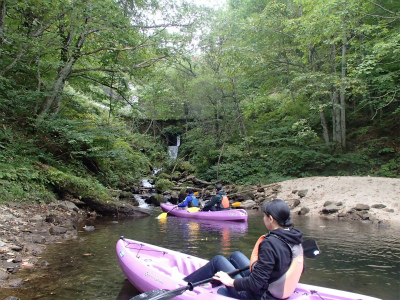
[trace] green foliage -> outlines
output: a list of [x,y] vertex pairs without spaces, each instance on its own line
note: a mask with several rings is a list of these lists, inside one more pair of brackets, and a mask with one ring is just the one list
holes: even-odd
[[174,135],[174,136],[183,134],[184,132],[183,128],[179,126],[175,125],[170,125],[165,127],[164,127],[161,133],[161,134],[165,135],[169,134]]
[[388,162],[381,165],[380,168],[371,172],[373,175],[385,177],[399,177],[400,169],[400,158],[397,157],[388,161]]
[[3,151],[0,156],[0,201],[5,202],[13,201],[14,202],[50,202],[56,198],[52,191],[47,189],[46,186],[47,182],[41,175],[37,168],[34,167],[34,163],[28,158],[23,158],[13,155],[12,151]]
[[80,177],[64,172],[51,167],[48,169],[43,171],[49,183],[53,185],[58,192],[68,192],[81,199],[87,198],[94,199],[99,202],[106,202],[111,200],[110,194],[109,194],[107,189],[100,183],[94,179],[88,178],[90,177],[84,178]]
[[164,178],[158,178],[155,183],[155,187],[158,192],[162,193],[170,189],[175,186],[175,184],[169,180]]

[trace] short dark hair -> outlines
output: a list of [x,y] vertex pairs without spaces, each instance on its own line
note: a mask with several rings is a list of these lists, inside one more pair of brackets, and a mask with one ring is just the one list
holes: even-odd
[[186,193],[191,194],[193,193],[193,190],[191,188],[187,188],[186,191]]
[[216,190],[220,191],[222,189],[222,185],[220,184],[216,184],[215,187]]
[[290,218],[290,209],[288,205],[284,201],[279,199],[278,199],[273,200],[268,202],[265,202],[262,207],[263,212],[268,216],[272,216],[278,223],[280,226],[285,227],[292,227],[293,225]]

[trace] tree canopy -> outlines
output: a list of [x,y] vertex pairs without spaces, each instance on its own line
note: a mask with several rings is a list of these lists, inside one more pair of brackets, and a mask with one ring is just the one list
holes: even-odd
[[[30,192],[49,183],[62,190],[60,178],[67,177],[83,186],[93,181],[105,187],[121,187],[133,183],[156,167],[165,166],[165,172],[195,172],[199,178],[246,184],[278,181],[287,178],[321,175],[370,175],[400,177],[399,133],[400,3],[388,0],[228,0],[226,7],[214,9],[183,1],[77,0],[48,1],[44,0],[0,0],[0,114],[2,125],[0,136],[1,158],[0,180],[30,183]],[[166,135],[180,135],[182,141],[177,162],[171,162],[166,151]],[[23,187],[17,192],[3,187],[5,195],[25,194]]]

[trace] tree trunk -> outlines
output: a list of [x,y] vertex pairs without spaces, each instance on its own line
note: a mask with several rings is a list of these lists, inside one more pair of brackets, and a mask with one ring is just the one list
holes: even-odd
[[[290,78],[289,80],[290,73],[289,64],[289,60],[286,54],[286,52],[284,52],[284,54],[286,62],[286,68],[287,78],[287,82],[286,82],[289,87]],[[290,91],[292,103],[295,108],[296,106],[296,101],[295,103],[294,93],[291,87],[289,89]],[[297,114],[297,111],[296,112]]]
[[[2,0],[0,3],[0,32],[4,33],[4,28],[6,12],[6,0]],[[0,41],[0,49],[3,43],[3,38],[1,38]]]
[[[231,79],[232,85],[232,93],[234,102],[236,106],[238,117],[238,119],[240,126],[243,130],[243,134],[245,138],[247,138],[247,131],[246,126],[243,119],[240,108],[239,103],[240,102],[237,98],[235,90],[235,79],[233,78]],[[246,147],[248,152],[250,152],[250,147],[248,142],[247,139],[246,140]]]
[[[324,141],[326,145],[329,145],[330,140],[329,139],[328,124],[327,126],[326,118],[324,112],[323,106],[319,109],[320,115],[320,119]],[[310,63],[312,67],[312,71],[315,72],[316,66],[315,68],[314,59],[313,60],[315,51],[313,46],[309,44],[309,63]],[[319,89],[318,84],[314,78],[313,82],[317,93],[319,94]],[[323,99],[320,99],[320,97],[318,97],[320,102],[323,104]]]
[[[57,78],[53,86],[51,94],[47,97],[38,115],[39,120],[43,119],[45,114],[49,111],[53,104],[56,99],[56,98],[60,97],[60,93],[63,89],[65,84],[65,82],[71,73],[72,69],[72,65],[75,63],[74,59],[71,59],[59,72],[57,76]],[[58,105],[59,107],[60,101],[61,100],[57,100]]]
[[346,90],[344,81],[346,77],[346,63],[347,41],[347,34],[345,21],[343,18],[342,24],[343,22],[344,33],[343,31],[342,52],[341,75],[340,98],[340,103],[341,117],[340,122],[341,142],[341,146],[344,150],[346,147],[346,106],[345,99],[346,101],[345,94]]
[[324,140],[326,145],[329,145],[330,140],[329,139],[329,135],[328,128],[325,115],[323,110],[321,108],[320,110],[320,116],[322,129],[323,135]]
[[341,135],[340,128],[341,120],[340,122],[341,117],[339,101],[339,96],[337,92],[338,91],[333,91],[332,96],[332,118],[333,142],[337,145],[341,145]]
[[[76,35],[75,29],[65,34],[64,27],[60,26],[59,28],[60,34],[63,39],[63,44],[61,50],[61,66],[58,72],[57,77],[50,94],[46,99],[38,115],[38,119],[39,121],[44,118],[44,115],[47,114],[51,107],[54,113],[57,113],[60,107],[62,98],[60,94],[63,91],[65,83],[69,77],[72,71],[73,66],[79,58],[81,49],[84,44],[89,32],[85,31],[80,33],[75,45],[71,49],[71,45],[75,35]],[[86,18],[83,24],[87,25],[90,19]]]

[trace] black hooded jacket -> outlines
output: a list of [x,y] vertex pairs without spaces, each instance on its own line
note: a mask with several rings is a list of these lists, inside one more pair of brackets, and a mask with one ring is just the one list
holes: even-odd
[[273,235],[277,235],[287,241],[292,246],[302,243],[303,232],[293,228],[289,229],[283,229],[279,228],[269,233],[260,244],[259,248],[258,261],[253,265],[252,270],[249,276],[241,278],[236,278],[234,281],[234,286],[237,291],[246,291],[247,299],[277,299],[268,293],[262,298],[262,296],[268,288],[269,284],[280,278],[288,269],[291,263],[291,251],[286,243]]
[[220,190],[211,198],[211,200],[205,203],[204,208],[207,208],[215,206],[216,210],[221,210],[221,208],[220,206],[223,196],[227,194],[224,191]]

